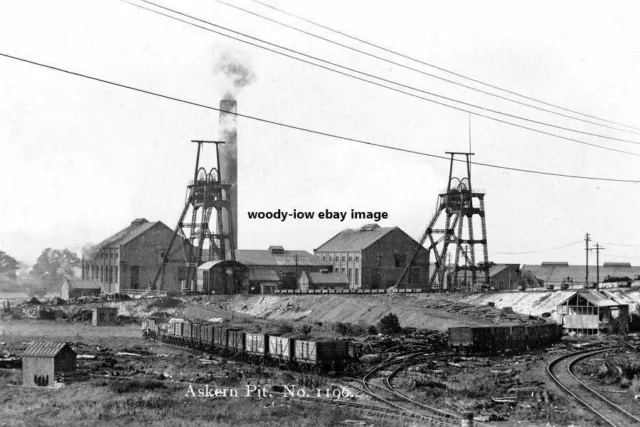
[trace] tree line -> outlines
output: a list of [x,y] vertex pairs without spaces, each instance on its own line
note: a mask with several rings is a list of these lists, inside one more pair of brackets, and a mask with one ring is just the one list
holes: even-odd
[[7,291],[20,291],[33,293],[37,290],[50,291],[59,288],[65,276],[73,277],[75,268],[81,267],[81,261],[77,254],[67,249],[58,249],[46,248],[37,259],[26,278],[19,278],[25,280],[18,280],[18,272],[21,268],[24,265],[14,257],[0,249],[0,289]]

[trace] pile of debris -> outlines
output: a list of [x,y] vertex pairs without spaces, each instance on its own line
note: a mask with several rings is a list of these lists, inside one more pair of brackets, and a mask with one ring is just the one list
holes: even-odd
[[533,323],[545,323],[544,319],[536,316],[527,315],[515,313],[511,307],[505,307],[501,309],[497,308],[491,303],[485,306],[476,306],[469,304],[462,303],[458,301],[440,300],[436,301],[427,302],[426,308],[443,310],[449,312],[471,317],[478,319],[485,320],[492,323],[507,323],[516,322],[532,324]]

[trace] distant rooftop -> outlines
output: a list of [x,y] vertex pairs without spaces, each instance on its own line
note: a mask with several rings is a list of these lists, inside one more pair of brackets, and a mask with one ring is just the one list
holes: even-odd
[[283,266],[328,266],[332,265],[322,261],[312,254],[303,250],[286,250],[281,246],[271,246],[266,250],[235,250],[235,257],[237,261],[249,267],[254,266],[268,266],[272,267]]
[[133,220],[130,225],[106,239],[91,249],[94,254],[99,250],[107,248],[116,248],[133,240],[157,224],[165,225],[159,221],[155,222],[150,222],[144,218],[138,218]]
[[371,245],[391,231],[397,229],[397,227],[387,227],[383,228],[376,224],[368,224],[358,229],[347,229],[342,231],[320,246],[316,251],[325,252],[359,251],[364,249]]

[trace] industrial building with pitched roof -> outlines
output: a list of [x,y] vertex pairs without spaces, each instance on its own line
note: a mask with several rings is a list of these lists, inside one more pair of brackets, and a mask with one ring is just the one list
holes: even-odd
[[333,271],[343,273],[347,275],[351,289],[385,289],[393,286],[402,274],[409,260],[417,253],[413,263],[401,285],[413,288],[421,288],[426,286],[428,273],[427,251],[416,241],[398,227],[381,227],[376,224],[368,224],[357,230],[347,229],[337,234],[313,251],[319,259],[332,265]]
[[[135,290],[149,288],[155,285],[154,280],[160,268],[167,247],[173,236],[173,231],[160,221],[150,222],[143,218],[137,218],[129,225],[92,248],[83,255],[82,279],[100,282],[103,293],[117,293],[131,289]],[[159,280],[159,290],[174,292],[181,292],[181,281],[185,273],[184,256],[181,249],[172,255]]]
[[341,289],[345,290],[349,289],[349,279],[347,275],[343,273],[333,272],[309,272],[311,273],[302,272],[298,279],[298,289],[303,292],[311,290],[330,290]]
[[[522,271],[530,271],[534,276],[548,284],[559,285],[565,282],[584,285],[586,280],[586,265],[571,265],[567,262],[543,262],[538,265],[527,264],[522,267]],[[600,282],[603,282],[607,276],[612,277],[622,278],[626,277],[633,280],[640,276],[640,267],[624,262],[606,262],[599,267],[599,274]],[[589,284],[597,282],[598,268],[594,265],[589,265]]]
[[84,280],[65,277],[60,288],[60,299],[67,300],[74,299],[85,296],[99,296],[101,293],[101,286],[99,282],[95,280]]
[[319,272],[323,270],[330,271],[332,267],[331,263],[324,261],[304,250],[286,250],[283,246],[273,245],[265,250],[235,250],[236,261],[247,267],[248,271],[249,293],[263,293],[267,290],[274,288],[295,289],[297,285],[297,280],[301,273]]

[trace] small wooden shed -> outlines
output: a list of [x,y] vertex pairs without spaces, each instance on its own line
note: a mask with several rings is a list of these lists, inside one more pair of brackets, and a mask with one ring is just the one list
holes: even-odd
[[40,387],[54,387],[57,380],[59,380],[60,374],[74,372],[76,371],[76,354],[67,343],[56,342],[35,342],[25,350],[22,356],[23,382],[23,386]]

